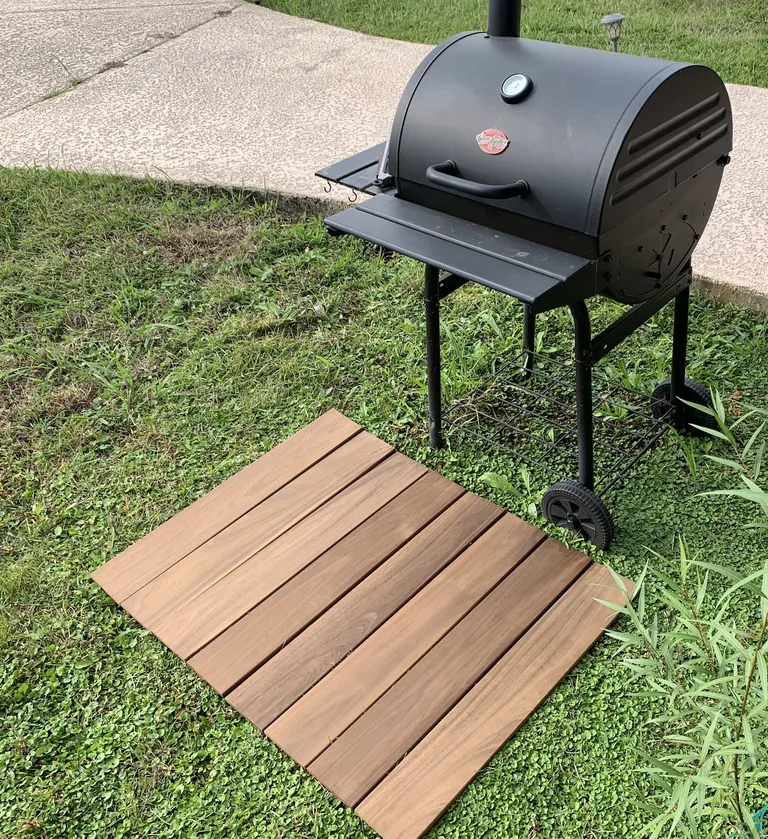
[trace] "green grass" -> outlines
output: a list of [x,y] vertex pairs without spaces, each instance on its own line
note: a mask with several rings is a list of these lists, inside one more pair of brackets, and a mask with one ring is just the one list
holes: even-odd
[[[419,268],[407,259],[383,261],[358,241],[328,238],[320,220],[247,193],[214,191],[83,175],[0,170],[0,837],[324,837],[372,837],[362,822],[235,713],[183,663],[145,632],[88,579],[93,568],[332,406],[406,453],[543,527],[533,504],[549,480],[534,471],[529,492],[514,461],[462,442],[436,454],[427,449]],[[605,839],[636,835],[644,816],[633,800],[648,793],[647,781],[636,774],[635,747],[654,744],[656,732],[640,733],[652,708],[632,694],[614,642],[606,639],[584,660],[438,823],[431,837],[557,837]],[[754,511],[697,492],[730,485],[733,476],[703,457],[711,442],[692,443],[700,474],[694,483],[678,444],[671,437],[645,460],[613,502],[619,535],[608,561],[623,574],[638,575],[653,548],[670,557],[667,570],[675,574],[674,539],[679,532],[707,559],[746,570],[756,569],[768,548],[768,533],[745,528]],[[766,320],[737,308],[694,300],[689,372],[739,401],[764,403],[768,387]],[[516,347],[521,337],[520,308],[501,296],[465,286],[444,303],[446,396],[460,394],[485,375],[496,357]],[[665,375],[670,349],[670,315],[666,311],[623,346],[619,357],[650,386]],[[566,352],[571,340],[567,315],[553,311],[540,319],[545,351]],[[487,470],[507,476],[514,489],[505,495],[479,481]],[[593,306],[598,324],[615,315],[616,306],[600,301]],[[651,578],[648,604],[658,605]]]
[[[695,62],[712,66],[729,82],[768,86],[768,16],[764,0],[622,0],[618,2],[603,0],[528,0],[523,4],[522,33],[524,37],[603,49],[609,45],[599,21],[608,12],[620,11],[627,16],[620,45],[622,51],[668,59]],[[426,43],[436,43],[457,32],[484,29],[487,18],[487,0],[402,0],[398,2],[346,0],[263,0],[263,5],[281,11],[380,36]]]
[[42,102],[54,98],[71,91],[77,86],[85,82],[87,79],[80,77],[71,77],[68,83],[65,87],[57,88],[47,92],[40,97]]

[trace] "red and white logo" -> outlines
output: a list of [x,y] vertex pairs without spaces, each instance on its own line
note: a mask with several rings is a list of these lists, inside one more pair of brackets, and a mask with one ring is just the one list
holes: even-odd
[[476,136],[476,140],[481,150],[488,154],[495,155],[503,152],[509,144],[509,139],[500,129],[490,128],[484,130]]

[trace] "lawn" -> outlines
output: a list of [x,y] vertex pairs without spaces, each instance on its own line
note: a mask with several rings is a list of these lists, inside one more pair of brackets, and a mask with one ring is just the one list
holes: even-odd
[[[764,0],[613,0],[570,0],[564,3],[559,0],[529,0],[523,3],[522,32],[524,37],[603,49],[609,45],[599,21],[608,12],[620,11],[626,15],[620,47],[622,51],[667,59],[702,63],[713,67],[729,82],[768,87],[768,16]],[[281,11],[372,34],[416,42],[436,43],[457,32],[486,28],[487,0],[413,0],[362,2],[358,0],[263,0],[263,5]]]
[[[93,568],[332,406],[408,454],[543,527],[533,503],[549,482],[545,473],[532,472],[529,490],[515,462],[462,442],[436,454],[426,448],[425,388],[419,270],[407,259],[382,260],[368,245],[327,236],[321,220],[298,206],[272,203],[252,193],[208,190],[85,175],[0,170],[0,837],[257,837],[261,839],[372,837],[369,829],[231,709],[184,664],[144,631],[88,579]],[[605,638],[501,752],[431,832],[431,839],[560,837],[602,839],[636,836],[644,817],[635,801],[649,793],[634,748],[653,747],[659,732],[642,728],[653,706],[637,697],[617,659],[618,643]],[[618,533],[612,553],[598,557],[629,576],[638,575],[646,562],[674,573],[677,533],[706,559],[746,571],[758,568],[768,547],[768,532],[747,529],[753,508],[696,493],[733,484],[732,474],[703,456],[713,444],[699,439],[688,450],[699,466],[695,481],[679,443],[670,436],[644,462],[613,501]],[[691,375],[721,388],[734,414],[745,401],[764,404],[768,388],[768,339],[764,317],[696,298],[692,307]],[[475,287],[464,287],[444,303],[445,397],[463,393],[521,340],[521,314],[518,305]],[[670,349],[670,313],[666,311],[623,346],[619,356],[647,388],[665,376]],[[541,318],[544,352],[566,352],[571,340],[567,314],[554,311]],[[488,470],[506,476],[514,489],[501,494],[479,479]],[[616,315],[615,305],[598,301],[593,307],[598,322]],[[648,587],[649,608],[659,606],[653,576]]]

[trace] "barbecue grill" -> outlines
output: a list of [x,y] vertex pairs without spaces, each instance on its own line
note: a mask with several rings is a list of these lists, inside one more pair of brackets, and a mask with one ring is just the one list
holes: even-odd
[[[578,479],[559,480],[543,495],[542,512],[549,521],[572,530],[605,549],[614,534],[611,516],[595,483],[593,366],[671,300],[675,300],[671,378],[657,387],[649,403],[650,425],[618,462],[619,478],[670,425],[680,430],[707,423],[707,414],[685,403],[709,404],[709,390],[685,377],[691,256],[711,214],[732,145],[732,115],[726,87],[716,73],[707,67],[519,38],[520,2],[490,0],[487,32],[465,32],[440,43],[421,63],[405,88],[387,141],[316,173],[321,177],[374,197],[325,220],[332,233],[353,235],[420,261],[425,267],[426,343],[430,446],[441,446],[439,301],[467,282],[475,282],[520,300],[524,305],[523,348],[515,377],[505,379],[500,398],[535,415],[537,409],[523,406],[522,394],[532,393],[540,371],[535,351],[535,315],[564,305],[571,309],[575,334],[573,371]],[[586,299],[603,294],[630,308],[594,338]],[[556,423],[567,439],[568,423]]]

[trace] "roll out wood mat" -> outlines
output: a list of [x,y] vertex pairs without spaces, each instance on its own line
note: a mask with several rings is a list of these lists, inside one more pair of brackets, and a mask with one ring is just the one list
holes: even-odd
[[596,599],[622,605],[626,596],[609,571],[525,522],[401,454],[336,411],[329,411],[100,567],[92,578],[119,604],[196,671],[234,707],[386,839],[415,839],[423,834],[597,640],[617,613]]

